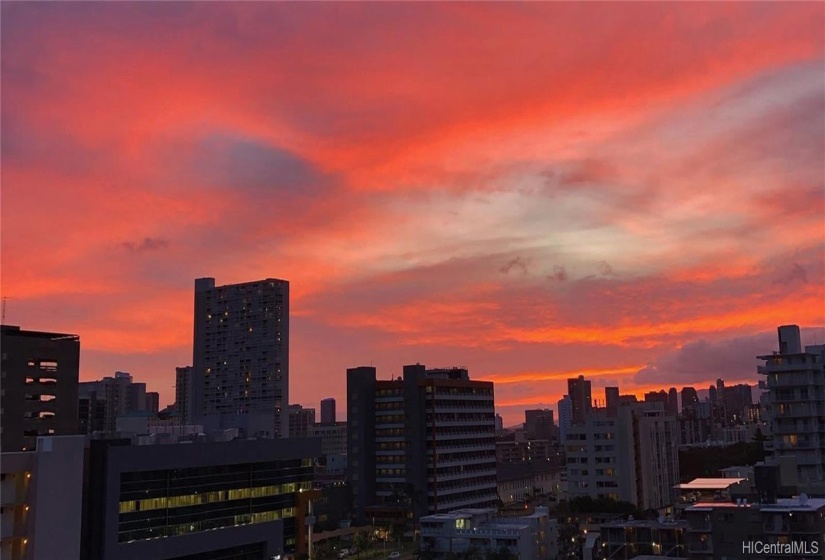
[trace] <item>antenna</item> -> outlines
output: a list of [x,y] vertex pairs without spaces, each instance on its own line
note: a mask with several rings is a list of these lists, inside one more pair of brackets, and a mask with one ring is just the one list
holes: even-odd
[[5,323],[6,308],[7,300],[8,299],[5,295],[2,299],[2,309],[0,312],[0,322]]

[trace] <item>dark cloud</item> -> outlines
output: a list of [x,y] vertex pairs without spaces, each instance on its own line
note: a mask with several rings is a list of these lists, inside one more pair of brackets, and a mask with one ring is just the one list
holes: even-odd
[[515,257],[509,261],[503,266],[499,268],[499,272],[505,274],[509,274],[512,269],[515,268],[519,269],[525,275],[528,271],[528,267],[526,262],[520,257]]
[[203,185],[218,187],[227,187],[259,196],[268,194],[278,196],[286,194],[297,195],[317,195],[330,182],[329,178],[310,163],[286,149],[269,145],[258,140],[221,133],[216,133],[200,139],[192,149],[192,156],[187,165],[187,171],[197,177]]
[[[637,373],[633,380],[638,384],[688,384],[721,378],[726,379],[757,379],[756,368],[761,362],[755,358],[760,355],[768,355],[779,348],[776,330],[753,335],[733,338],[721,338],[717,340],[704,338],[686,344],[680,348],[663,354]],[[814,344],[818,340],[822,340],[825,329],[819,328],[802,328],[802,346]]]
[[791,268],[787,273],[776,279],[773,283],[786,285],[789,284],[794,284],[800,282],[804,284],[808,284],[808,276],[806,268],[794,261]]
[[551,275],[547,275],[547,279],[555,281],[564,282],[568,280],[568,274],[564,266],[555,265],[553,268],[553,272]]
[[616,275],[612,267],[609,263],[605,261],[601,261],[598,265],[600,275],[608,277]]
[[155,251],[167,248],[169,246],[169,242],[165,239],[159,238],[146,237],[137,243],[133,242],[125,242],[121,244],[123,248],[131,252],[136,253]]

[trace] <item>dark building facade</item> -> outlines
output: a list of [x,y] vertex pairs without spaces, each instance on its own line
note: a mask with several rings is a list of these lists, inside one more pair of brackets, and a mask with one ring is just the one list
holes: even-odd
[[336,423],[336,400],[333,398],[327,398],[320,401],[320,423],[329,425]]
[[203,560],[215,558],[230,560],[266,560],[294,549],[304,528],[296,514],[301,505],[300,494],[312,489],[313,461],[320,453],[320,441],[312,439],[274,440],[235,440],[227,442],[156,445],[130,445],[129,439],[92,440],[89,452],[87,484],[84,494],[84,528],[81,541],[81,557],[88,560],[183,560]]
[[4,452],[34,450],[38,436],[76,434],[78,430],[78,386],[80,343],[78,335],[20,330],[17,326],[3,325],[0,346],[2,353],[2,396],[0,402],[2,407],[0,448]]
[[579,378],[568,379],[568,394],[571,399],[572,409],[571,422],[575,424],[583,423],[590,417],[592,406],[591,381],[587,380],[582,376],[577,377]]
[[376,369],[368,366],[347,370],[348,420],[348,475],[354,515],[357,521],[413,522],[423,515],[470,507],[492,507],[497,499],[494,392],[492,382],[470,381],[466,368],[428,369],[421,365],[404,366],[403,376],[393,380],[376,380]]
[[536,409],[532,410],[525,410],[525,429],[526,437],[531,440],[542,440],[549,441],[556,439],[555,428],[554,414],[553,410],[547,409]]

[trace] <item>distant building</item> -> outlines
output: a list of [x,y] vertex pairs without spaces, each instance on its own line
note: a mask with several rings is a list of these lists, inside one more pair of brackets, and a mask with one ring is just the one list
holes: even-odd
[[160,412],[159,411],[159,392],[146,392],[146,410],[156,413]]
[[619,387],[605,387],[605,406],[607,410],[607,415],[614,418],[618,412],[618,408],[620,404],[620,396]]
[[81,421],[86,420],[85,424],[91,431],[85,433],[92,433],[98,429],[107,432],[116,432],[116,423],[118,417],[132,412],[148,410],[147,403],[146,383],[135,383],[132,376],[129,372],[116,371],[114,376],[108,376],[96,381],[83,382],[79,383],[79,393],[81,401],[81,410],[95,412],[94,408],[102,406],[104,413],[101,429],[98,422],[81,417]]
[[82,505],[84,501],[84,436],[39,436],[36,445],[31,445],[37,451],[13,452],[3,452],[0,456],[0,470],[2,477],[0,493],[0,558],[7,560],[54,559],[77,560],[81,558]]
[[551,443],[546,440],[512,440],[508,441],[496,441],[496,460],[500,463],[548,460],[553,452]]
[[758,368],[758,372],[767,376],[768,393],[767,402],[769,409],[773,453],[775,458],[794,457],[797,463],[800,488],[810,493],[820,494],[825,493],[825,414],[825,345],[809,346],[802,350],[799,326],[791,325],[778,327],[780,352],[758,357],[766,363]]
[[497,435],[499,435],[504,431],[503,420],[501,416],[497,413],[495,416],[495,430]]
[[322,455],[347,455],[347,422],[338,422],[330,424],[315,424],[313,431],[313,436],[321,438],[322,444]]
[[564,395],[562,399],[558,401],[557,407],[559,423],[559,439],[561,443],[564,443],[568,431],[572,423],[572,402],[569,395]]
[[193,367],[189,388],[189,409],[192,423],[204,425],[208,429],[239,428],[246,436],[285,437],[289,434],[288,414],[289,356],[289,285],[288,281],[271,278],[240,284],[216,286],[214,278],[200,278],[195,281],[195,302]]
[[553,410],[547,409],[533,409],[531,410],[525,410],[525,422],[524,427],[527,439],[532,440],[541,440],[550,441],[555,439],[555,429],[554,414]]
[[0,397],[0,424],[2,428],[0,447],[4,452],[33,450],[39,436],[76,434],[78,430],[78,386],[80,343],[78,335],[22,330],[17,326],[3,325],[0,329],[0,348],[2,355],[0,370],[2,393]]
[[189,558],[237,558],[266,560],[301,548],[305,533],[301,511],[306,505],[302,499],[312,487],[313,461],[320,453],[320,443],[313,439],[272,440],[268,439],[161,445],[131,445],[129,439],[92,440],[89,453],[88,480],[80,557],[86,560],[167,560]]
[[403,376],[393,380],[378,380],[373,366],[347,369],[348,477],[356,520],[379,519],[383,522],[411,522],[422,515],[449,511],[464,507],[492,507],[497,501],[496,486],[495,416],[493,386],[491,382],[471,381],[465,368],[428,369],[418,364],[404,367]]
[[697,410],[700,400],[699,402],[698,394],[695,388],[691,387],[684,387],[681,391],[682,413],[684,417],[697,417]]
[[311,408],[304,408],[300,405],[289,405],[289,438],[304,437],[311,437],[314,431],[315,417],[315,409]]
[[583,375],[576,378],[568,380],[568,393],[571,403],[571,424],[584,423],[589,416],[592,407],[591,382],[585,379]]
[[184,425],[192,421],[190,402],[190,393],[191,389],[190,385],[192,376],[192,366],[176,367],[176,383],[175,390],[176,402],[175,400],[177,414],[180,423]]
[[422,517],[420,521],[421,549],[430,553],[435,560],[446,559],[454,555],[475,551],[479,558],[503,548],[517,558],[536,560],[554,560],[558,554],[558,534],[557,521],[550,518],[546,508],[538,507],[534,514],[521,517],[498,518],[494,509],[461,509],[456,511]]
[[320,401],[320,413],[321,415],[320,424],[336,424],[336,400],[333,398],[327,398]]
[[668,402],[666,410],[669,414],[677,415],[679,411],[678,398],[678,393],[676,387],[671,387],[668,392]]

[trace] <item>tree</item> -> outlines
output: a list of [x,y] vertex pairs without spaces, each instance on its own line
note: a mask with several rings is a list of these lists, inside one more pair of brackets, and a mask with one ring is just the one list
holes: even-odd
[[485,560],[517,560],[517,556],[507,548],[501,545],[497,550],[488,549]]

